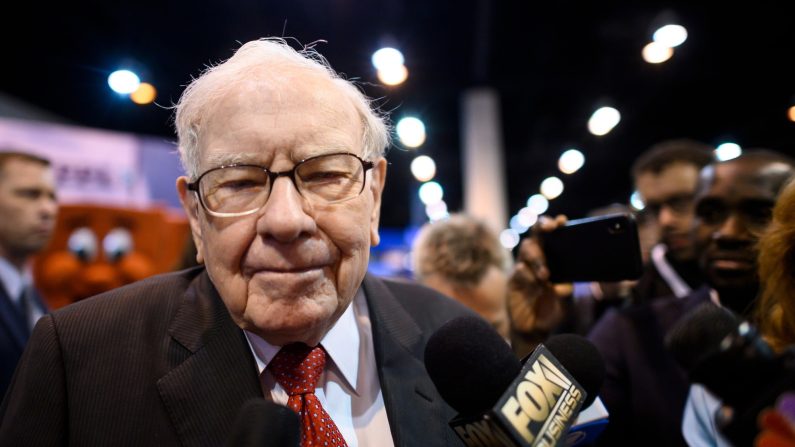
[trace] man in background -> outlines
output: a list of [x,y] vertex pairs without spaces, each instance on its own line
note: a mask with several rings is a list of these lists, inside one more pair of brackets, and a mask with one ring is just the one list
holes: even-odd
[[601,396],[610,413],[611,423],[598,442],[603,445],[686,445],[679,431],[688,391],[688,382],[684,371],[665,348],[664,338],[677,321],[703,303],[711,301],[741,314],[747,313],[755,299],[759,288],[756,264],[758,236],[769,222],[772,208],[781,189],[793,172],[793,162],[782,155],[768,150],[747,150],[741,157],[713,164],[702,170],[695,199],[695,219],[691,237],[699,255],[698,264],[707,284],[681,298],[671,296],[617,311],[609,312],[595,326],[588,337],[602,353],[607,372]]
[[643,212],[647,217],[655,222],[659,232],[659,243],[652,247],[646,269],[634,290],[633,297],[635,302],[644,302],[660,297],[672,295],[683,297],[702,284],[702,277],[696,261],[695,249],[689,234],[694,219],[693,198],[696,191],[699,171],[713,160],[712,147],[689,139],[677,139],[660,142],[651,147],[636,160],[631,171],[635,186],[645,205]]
[[33,286],[29,266],[30,258],[46,246],[54,230],[57,211],[54,176],[48,160],[27,153],[0,151],[0,398],[4,395],[34,324],[48,310]]
[[510,254],[500,243],[498,235],[483,222],[464,214],[456,214],[447,219],[427,224],[421,228],[413,244],[412,257],[415,276],[419,282],[455,299],[474,310],[493,326],[504,338],[508,338],[508,319],[505,299],[507,291],[508,273],[512,262]]
[[[643,275],[632,288],[631,298],[620,304],[644,303],[659,297],[675,296],[683,297],[702,284],[702,277],[695,258],[696,253],[689,233],[694,221],[693,200],[700,170],[713,160],[711,147],[690,139],[674,139],[658,143],[639,156],[631,171],[635,186],[646,206],[638,219],[641,225],[642,251],[647,261]],[[530,242],[531,238],[525,238],[518,249],[516,265],[509,279],[507,305],[508,303],[512,345],[519,356],[525,355],[552,333],[580,328],[579,332],[585,333],[598,319],[596,314],[576,314],[573,306],[567,306],[574,290],[568,285],[543,286],[540,291],[533,271],[538,269],[534,264],[536,259],[543,259],[543,254]],[[541,218],[535,230],[544,231],[555,226],[552,220]],[[588,324],[570,324],[577,319]],[[572,256],[576,256],[576,247],[572,247]],[[536,299],[542,296],[549,299]]]

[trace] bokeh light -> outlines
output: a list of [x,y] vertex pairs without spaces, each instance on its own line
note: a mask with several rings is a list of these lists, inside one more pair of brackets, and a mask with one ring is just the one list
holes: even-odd
[[433,159],[426,155],[420,155],[411,162],[410,168],[412,173],[417,180],[421,182],[426,182],[432,180],[436,173],[436,165]]
[[621,116],[619,111],[612,107],[601,107],[593,113],[588,122],[588,128],[591,133],[598,136],[602,136],[608,133],[620,122]]
[[404,117],[397,123],[396,130],[400,142],[405,146],[411,148],[415,148],[421,146],[424,142],[426,138],[425,126],[423,122],[417,118],[413,117]]
[[137,90],[140,84],[140,78],[134,72],[127,70],[117,70],[110,74],[107,82],[112,90],[120,94],[129,94]]
[[579,170],[584,165],[585,159],[583,153],[575,149],[569,149],[561,155],[558,162],[558,166],[561,172],[565,174],[571,174]]

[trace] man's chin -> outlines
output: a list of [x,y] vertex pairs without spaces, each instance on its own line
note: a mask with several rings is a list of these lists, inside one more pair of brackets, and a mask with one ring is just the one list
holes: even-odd
[[725,268],[711,267],[708,271],[708,279],[711,286],[718,290],[739,290],[753,288],[757,283],[756,271],[752,268],[735,268],[729,269]]
[[662,237],[660,241],[666,248],[667,257],[675,261],[686,261],[691,259],[695,256],[691,241],[678,237]]
[[266,318],[261,322],[256,318],[250,320],[246,329],[257,334],[269,343],[273,345],[282,346],[289,343],[298,342],[304,343],[310,346],[316,345],[320,340],[332,323],[330,320],[333,317],[325,313],[321,315],[303,315],[298,317],[290,318],[289,321],[276,321]]

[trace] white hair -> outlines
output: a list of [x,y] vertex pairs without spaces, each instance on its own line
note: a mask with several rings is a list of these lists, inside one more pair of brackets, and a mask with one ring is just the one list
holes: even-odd
[[361,120],[363,128],[363,158],[370,159],[383,155],[390,143],[390,133],[386,116],[382,114],[373,106],[373,102],[352,82],[343,78],[332,69],[324,57],[311,47],[295,50],[283,38],[264,38],[246,43],[239,48],[232,57],[221,63],[207,68],[188,85],[175,107],[175,124],[181,161],[189,178],[194,179],[199,175],[200,156],[198,143],[202,121],[217,100],[224,97],[231,90],[248,80],[254,73],[285,68],[327,77],[346,96],[351,100]]

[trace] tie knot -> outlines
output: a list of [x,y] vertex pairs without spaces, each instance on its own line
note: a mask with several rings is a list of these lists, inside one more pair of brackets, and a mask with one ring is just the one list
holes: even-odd
[[314,393],[316,385],[325,366],[326,355],[322,347],[318,346],[311,348],[302,343],[293,343],[282,347],[269,364],[268,367],[275,379],[285,390],[291,396],[299,394]]

